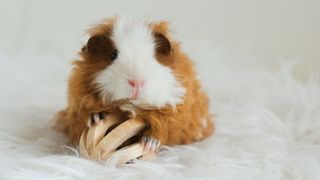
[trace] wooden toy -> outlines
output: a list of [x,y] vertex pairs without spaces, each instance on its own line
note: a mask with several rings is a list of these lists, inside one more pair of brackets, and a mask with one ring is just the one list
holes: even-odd
[[146,124],[133,118],[127,120],[123,114],[123,112],[113,112],[107,116],[104,120],[91,127],[84,130],[80,138],[79,147],[80,155],[85,158],[98,161],[105,160],[117,153],[117,164],[122,164],[137,158],[145,160],[151,159],[156,155],[151,152],[144,152],[144,147],[141,141],[141,137],[142,133],[145,128]]

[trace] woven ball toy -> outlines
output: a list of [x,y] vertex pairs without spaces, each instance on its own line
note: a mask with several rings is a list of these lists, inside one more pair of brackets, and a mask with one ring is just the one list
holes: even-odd
[[[133,118],[128,119],[128,115],[124,115],[125,113],[120,111],[116,111],[107,115],[107,117],[102,121],[89,128],[84,129],[82,133],[80,138],[79,147],[80,155],[83,157],[91,160],[100,161],[106,160],[117,153],[117,157],[116,164],[122,164],[138,158],[143,160],[147,160],[151,159],[155,157],[155,153],[149,152],[144,152],[144,147],[141,141],[142,133],[146,126],[146,124]],[[131,115],[132,118],[132,112]]]

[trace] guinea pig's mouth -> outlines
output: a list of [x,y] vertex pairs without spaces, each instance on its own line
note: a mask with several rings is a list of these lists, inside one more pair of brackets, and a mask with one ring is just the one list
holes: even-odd
[[153,110],[158,109],[160,108],[153,105],[146,103],[144,103],[137,99],[131,99],[130,102],[130,104],[134,105],[136,107],[146,110]]
[[134,107],[146,110],[152,110],[159,109],[158,107],[151,105],[150,104],[141,102],[141,100],[136,98],[128,98],[124,99],[118,100],[112,102],[113,105],[116,106],[130,105]]

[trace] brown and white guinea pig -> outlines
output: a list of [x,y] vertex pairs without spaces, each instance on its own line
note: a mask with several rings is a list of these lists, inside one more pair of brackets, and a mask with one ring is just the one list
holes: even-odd
[[58,113],[56,126],[63,130],[71,139],[71,143],[76,144],[84,128],[104,119],[106,108],[112,106],[124,100],[138,108],[136,118],[147,123],[149,128],[145,132],[142,139],[146,149],[156,151],[160,144],[168,145],[187,144],[207,137],[213,132],[213,125],[208,106],[208,98],[201,88],[199,81],[197,80],[193,63],[181,50],[179,44],[170,37],[168,26],[166,22],[149,23],[131,19],[127,17],[115,17],[104,20],[96,26],[89,30],[90,39],[80,52],[80,59],[75,61],[68,84],[68,105],[66,109]]

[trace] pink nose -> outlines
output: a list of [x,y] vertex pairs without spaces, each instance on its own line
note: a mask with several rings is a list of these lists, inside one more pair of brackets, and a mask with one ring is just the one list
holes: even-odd
[[128,84],[133,88],[139,88],[139,89],[143,87],[145,82],[142,80],[141,81],[135,80],[128,80]]
[[140,94],[141,88],[143,88],[145,82],[142,79],[141,81],[135,80],[128,80],[128,84],[132,87],[132,98],[137,99],[139,98]]

